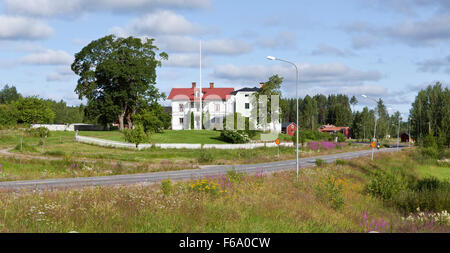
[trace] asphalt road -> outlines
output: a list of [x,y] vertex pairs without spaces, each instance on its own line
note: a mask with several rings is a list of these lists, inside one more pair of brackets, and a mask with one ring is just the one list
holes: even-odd
[[[201,178],[211,176],[216,176],[224,174],[228,171],[234,169],[239,172],[252,173],[267,173],[279,171],[295,169],[296,165],[296,160],[286,160],[276,162],[257,164],[233,165],[211,165],[203,166],[199,169],[147,173],[109,176],[69,178],[63,178],[39,180],[12,181],[0,182],[0,190],[44,189],[63,188],[75,188],[87,186],[112,185],[119,185],[143,183],[155,183],[165,179],[178,180]],[[347,160],[359,157],[367,156],[371,154],[371,150],[360,151],[341,153],[300,159],[300,168],[311,167],[315,166],[316,159],[321,159],[328,163],[334,162],[337,159]],[[381,152],[395,152],[397,148],[386,148],[375,150],[376,153]]]

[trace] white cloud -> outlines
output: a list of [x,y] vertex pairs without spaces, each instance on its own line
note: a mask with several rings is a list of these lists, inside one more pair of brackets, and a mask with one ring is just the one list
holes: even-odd
[[35,40],[44,39],[50,37],[53,33],[53,29],[47,25],[43,23],[38,20],[24,17],[12,16],[0,15],[0,40]]
[[[381,74],[377,71],[360,71],[352,69],[339,62],[334,62],[334,63],[310,65],[308,64],[298,64],[300,77],[299,78],[300,82],[305,83],[316,83],[317,85],[340,86],[344,84],[347,85],[359,85],[366,81],[377,81],[381,79]],[[295,70],[293,67],[286,64],[281,65],[277,64],[273,65],[256,65],[238,66],[231,64],[219,66],[215,69],[214,75],[217,77],[230,80],[250,80],[257,82],[264,80],[273,75],[277,74],[289,81],[295,81]]]
[[24,15],[45,17],[58,16],[78,16],[84,13],[91,12],[113,12],[128,13],[132,12],[137,13],[147,12],[153,10],[161,8],[184,9],[208,8],[211,5],[209,0],[134,0],[98,0],[94,1],[88,0],[72,0],[68,1],[54,0],[5,0],[4,2],[5,10],[9,13]]
[[19,62],[24,64],[39,65],[57,65],[72,64],[74,57],[66,52],[62,50],[55,50],[47,49],[45,50],[30,54],[21,58]]
[[[199,54],[191,53],[187,53],[189,54],[170,54],[168,60],[162,62],[163,68],[164,66],[169,67],[182,67],[195,68],[199,68],[200,61],[199,56]],[[212,61],[208,58],[206,58],[202,57],[202,67],[206,68],[212,64]]]
[[187,20],[182,16],[175,13],[171,11],[161,11],[150,14],[145,15],[139,18],[132,21],[125,30],[129,31],[133,34],[142,35],[182,35],[197,34],[203,32],[199,25],[193,24]]
[[294,49],[296,46],[296,38],[295,33],[287,31],[281,31],[276,35],[270,38],[264,38],[258,39],[257,44],[260,46],[264,48],[279,49]]
[[61,66],[57,68],[56,69],[55,71],[48,74],[47,73],[46,80],[46,81],[50,82],[57,81],[66,81],[70,80],[76,76],[72,70],[71,71],[70,66]]
[[447,56],[442,58],[430,59],[422,61],[416,64],[420,67],[418,69],[423,72],[429,72],[433,73],[441,71],[441,69],[445,72],[450,74],[450,55]]
[[356,56],[354,55],[356,54],[349,50],[343,50],[324,44],[320,44],[317,49],[314,50],[310,53],[313,55],[328,55],[341,57]]

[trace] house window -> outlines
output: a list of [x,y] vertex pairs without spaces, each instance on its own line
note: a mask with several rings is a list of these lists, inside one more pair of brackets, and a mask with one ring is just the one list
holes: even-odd
[[179,111],[182,112],[184,111],[184,105],[183,104],[179,104]]
[[191,103],[190,107],[193,108],[194,108],[194,102],[191,102]]
[[211,123],[213,123],[214,125],[215,121],[215,117],[211,119]]
[[220,104],[215,104],[215,111],[218,112],[220,111]]
[[248,97],[249,95],[250,94],[245,94],[245,97]]
[[250,104],[249,103],[245,103],[245,109],[249,109],[250,108]]
[[179,118],[179,123],[182,125],[184,122],[184,118]]

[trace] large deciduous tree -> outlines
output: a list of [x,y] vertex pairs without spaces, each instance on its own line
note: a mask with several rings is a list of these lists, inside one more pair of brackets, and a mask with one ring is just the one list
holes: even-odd
[[126,120],[129,128],[132,128],[132,116],[138,112],[140,106],[146,106],[152,103],[156,103],[161,96],[158,90],[154,85],[156,82],[156,67],[161,67],[161,60],[168,60],[168,55],[164,52],[159,53],[159,60],[157,53],[158,49],[153,43],[154,39],[142,39],[133,37],[123,38],[110,35],[93,41],[86,46],[79,52],[75,54],[75,59],[71,67],[74,72],[80,76],[75,92],[78,94],[80,99],[86,98],[88,101],[88,107],[87,111],[91,114],[96,114],[100,121],[105,124],[114,117],[118,121],[120,130],[124,130],[124,121]]

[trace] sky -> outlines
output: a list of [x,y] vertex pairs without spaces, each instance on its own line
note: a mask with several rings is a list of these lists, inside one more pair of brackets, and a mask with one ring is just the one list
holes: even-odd
[[52,0],[1,0],[0,8],[0,88],[7,84],[16,86],[20,93],[58,100],[62,99],[70,105],[77,105],[83,102],[74,91],[78,77],[69,69],[75,54],[91,41],[110,34],[122,37],[129,36],[153,39],[160,52],[165,52],[170,56],[157,71],[157,88],[168,95],[172,88],[191,87],[192,82],[199,82],[199,45],[202,41],[202,83],[205,88],[213,81],[216,87],[232,87],[236,89],[257,86],[276,73],[283,77],[282,92],[283,97],[295,97],[296,73],[292,65],[279,61],[270,61],[265,58],[269,55],[295,63],[299,69],[299,95],[332,94],[345,94],[358,97],[359,104],[355,107],[358,111],[364,106],[375,107],[373,100],[362,98],[362,93],[374,99],[381,98],[392,111],[400,111],[405,119],[418,91],[437,81],[448,87],[450,72],[450,0],[348,0],[344,1],[254,0],[245,1],[187,0],[72,0],[68,1]]

